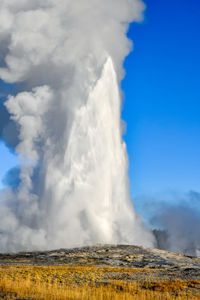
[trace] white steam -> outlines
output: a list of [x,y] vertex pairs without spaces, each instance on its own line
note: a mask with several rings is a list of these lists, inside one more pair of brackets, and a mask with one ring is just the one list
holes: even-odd
[[16,189],[9,188],[2,193],[0,207],[0,251],[15,251],[27,249],[47,249],[103,243],[123,243],[152,245],[153,241],[152,235],[144,228],[134,212],[129,196],[126,149],[121,137],[121,123],[120,119],[121,105],[119,83],[123,75],[122,64],[124,58],[130,50],[131,45],[126,36],[128,24],[135,20],[140,20],[144,6],[140,0],[36,0],[0,0],[0,41],[2,45],[0,52],[0,77],[6,82],[15,83],[18,94],[9,97],[6,103],[7,109],[19,129],[19,141],[15,150],[20,158],[20,183]]

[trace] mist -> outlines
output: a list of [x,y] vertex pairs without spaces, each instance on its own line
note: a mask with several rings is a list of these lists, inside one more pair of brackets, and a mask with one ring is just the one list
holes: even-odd
[[148,217],[148,221],[149,227],[151,227],[155,235],[157,243],[156,247],[166,250],[193,256],[200,256],[200,212],[199,208],[200,198],[200,193],[193,191],[187,193],[171,191],[152,196],[141,196],[136,201],[143,203],[142,206],[143,213]]
[[126,35],[130,22],[142,20],[144,5],[141,0],[83,0],[79,1],[65,0],[44,0],[40,1],[20,0],[0,0],[1,9],[0,14],[0,77],[3,81],[14,85],[14,91],[4,101],[4,107],[1,112],[4,117],[0,125],[1,137],[10,149],[18,155],[20,164],[16,169],[11,171],[5,179],[8,187],[0,193],[0,252],[27,250],[37,250],[92,245],[97,243],[130,244],[154,246],[154,236],[143,224],[140,217],[135,213],[129,193],[128,164],[126,146],[122,138],[121,103],[120,82],[124,75],[123,61],[133,47]]

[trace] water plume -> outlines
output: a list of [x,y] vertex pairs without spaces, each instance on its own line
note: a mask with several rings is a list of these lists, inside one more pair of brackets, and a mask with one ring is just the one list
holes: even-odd
[[1,193],[0,216],[0,251],[16,251],[30,249],[48,249],[105,243],[114,243],[152,245],[153,238],[150,232],[143,227],[139,217],[135,214],[129,194],[129,186],[127,174],[128,164],[125,144],[122,139],[121,118],[121,102],[119,84],[123,74],[122,62],[132,47],[126,36],[129,22],[141,20],[144,4],[139,0],[83,0],[79,1],[65,0],[44,0],[40,1],[20,0],[0,0],[1,9],[0,16],[1,23],[0,40],[3,45],[0,55],[0,78],[6,82],[15,83],[16,94],[9,96],[5,104],[11,119],[17,128],[18,140],[15,150],[20,159],[19,182],[16,188],[8,188]]

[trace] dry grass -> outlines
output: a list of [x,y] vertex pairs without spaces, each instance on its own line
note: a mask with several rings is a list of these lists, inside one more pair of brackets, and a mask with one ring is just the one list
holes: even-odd
[[0,266],[0,298],[9,299],[58,299],[60,300],[65,299],[78,300],[82,299],[91,300],[101,300],[106,299],[127,300],[131,299],[140,300],[174,300],[195,300],[200,299],[200,295],[195,288],[200,285],[200,281],[182,281],[182,280],[158,282],[144,282],[124,281],[116,279],[114,280],[105,280],[105,274],[114,273],[118,274],[120,273],[143,272],[143,269],[117,268],[83,267],[75,266],[77,267],[61,266],[50,267],[28,266]]

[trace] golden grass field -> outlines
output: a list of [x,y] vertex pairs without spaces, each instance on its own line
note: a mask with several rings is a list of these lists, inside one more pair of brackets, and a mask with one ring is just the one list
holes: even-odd
[[[81,299],[96,300],[110,299],[123,300],[135,299],[138,300],[157,300],[180,299],[195,300],[200,299],[200,295],[197,288],[200,286],[200,281],[185,281],[177,279],[176,281],[152,281],[150,280],[141,282],[131,281],[124,281],[120,278],[119,274],[135,272],[135,273],[147,271],[143,269],[123,268],[115,267],[79,266],[38,266],[11,265],[7,266],[0,266],[0,299],[60,299],[58,300],[66,299],[77,300]],[[109,274],[117,274],[115,279],[109,280]]]

